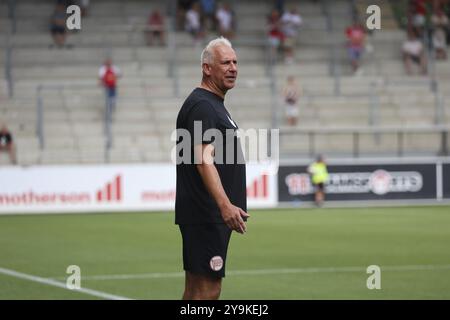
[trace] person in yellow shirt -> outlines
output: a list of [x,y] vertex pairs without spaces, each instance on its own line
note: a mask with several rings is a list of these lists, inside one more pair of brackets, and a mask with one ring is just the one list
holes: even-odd
[[317,206],[322,206],[325,198],[325,185],[328,180],[329,176],[326,163],[325,162],[322,155],[319,155],[316,159],[316,161],[309,165],[307,170],[311,177],[311,180],[315,190],[315,202]]

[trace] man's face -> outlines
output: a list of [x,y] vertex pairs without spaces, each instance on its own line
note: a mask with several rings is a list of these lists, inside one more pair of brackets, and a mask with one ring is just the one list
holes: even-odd
[[214,60],[209,67],[210,76],[215,85],[223,92],[233,88],[235,84],[237,77],[237,58],[235,53],[233,49],[224,45],[213,48],[214,52]]

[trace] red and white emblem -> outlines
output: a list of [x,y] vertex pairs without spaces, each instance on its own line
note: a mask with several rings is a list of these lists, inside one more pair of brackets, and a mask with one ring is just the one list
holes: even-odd
[[215,256],[211,258],[210,262],[210,266],[213,271],[218,271],[222,269],[223,265],[223,261],[222,257],[218,256]]

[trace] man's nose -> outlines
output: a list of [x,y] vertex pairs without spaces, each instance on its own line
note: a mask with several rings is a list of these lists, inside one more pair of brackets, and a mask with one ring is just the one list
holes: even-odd
[[232,62],[231,64],[230,62],[230,66],[229,70],[235,72],[237,71],[237,64]]

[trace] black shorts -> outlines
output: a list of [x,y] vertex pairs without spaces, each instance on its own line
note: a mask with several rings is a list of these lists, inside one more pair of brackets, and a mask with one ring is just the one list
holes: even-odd
[[316,191],[317,190],[324,191],[324,183],[317,183],[319,184],[315,184]]
[[183,264],[184,270],[196,274],[208,275],[217,278],[221,278],[225,277],[225,269],[227,250],[232,230],[225,224],[195,224],[191,225],[179,225],[183,241]]

